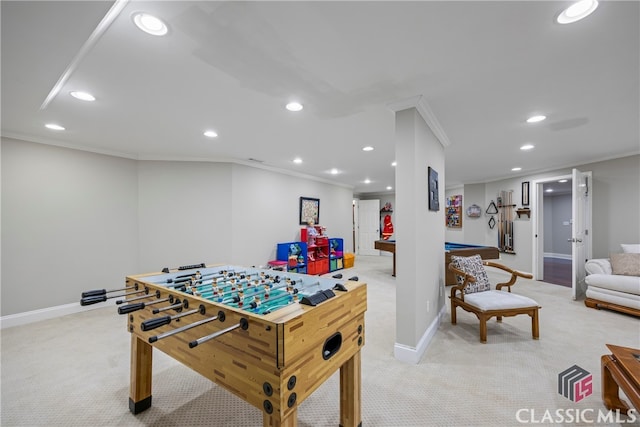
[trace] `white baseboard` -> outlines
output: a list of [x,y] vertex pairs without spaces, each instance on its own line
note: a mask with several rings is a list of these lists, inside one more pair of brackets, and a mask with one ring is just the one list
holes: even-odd
[[0,317],[0,329],[2,329],[29,324],[39,321],[46,320],[67,315],[115,305],[115,301],[113,300],[87,306],[81,306],[79,302],[56,306],[25,312],[8,315]]
[[556,258],[561,259],[570,260],[572,259],[572,255],[570,254],[550,253],[546,253],[545,251],[544,256],[546,258]]
[[436,333],[443,318],[446,314],[446,307],[444,304],[439,313],[423,335],[415,348],[397,343],[394,344],[394,354],[395,358],[403,362],[411,364],[418,364]]

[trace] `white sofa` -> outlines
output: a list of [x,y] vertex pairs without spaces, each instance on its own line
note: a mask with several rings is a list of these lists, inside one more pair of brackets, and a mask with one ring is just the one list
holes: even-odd
[[[587,261],[586,266],[587,276],[585,281],[587,285],[585,305],[592,308],[606,308],[622,312],[640,317],[640,276],[631,274],[637,274],[637,270],[640,266],[640,254],[634,255],[624,255],[627,267],[627,271],[622,271],[626,274],[614,274],[614,267],[619,268],[621,257],[617,254],[612,254],[610,259],[592,259]],[[621,245],[625,254],[635,253],[640,249],[640,245]],[[631,271],[628,270],[629,262],[631,262]],[[615,265],[612,266],[612,259]]]

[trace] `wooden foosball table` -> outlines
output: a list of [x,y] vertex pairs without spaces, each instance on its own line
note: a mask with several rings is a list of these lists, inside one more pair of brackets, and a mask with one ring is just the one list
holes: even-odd
[[[127,316],[127,327],[131,335],[131,372],[129,408],[134,415],[152,406],[152,359],[154,346],[262,411],[264,426],[297,426],[297,406],[334,373],[340,369],[340,425],[354,427],[361,425],[361,349],[365,342],[364,315],[367,308],[366,285],[355,278],[343,280],[237,266],[207,266],[203,264],[155,273],[126,277],[125,297],[118,309],[119,313]],[[82,303],[86,305],[106,300],[108,290],[84,292]]]

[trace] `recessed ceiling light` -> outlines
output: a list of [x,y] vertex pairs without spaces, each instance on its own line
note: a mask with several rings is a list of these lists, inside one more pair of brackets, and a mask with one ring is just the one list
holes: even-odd
[[546,119],[546,116],[542,115],[536,115],[526,119],[527,123],[536,123],[542,121]]
[[208,130],[203,133],[205,137],[214,138],[218,136],[217,132],[216,132],[212,130]]
[[297,157],[299,158],[296,158],[292,161],[297,164],[301,164],[303,162],[301,158]]
[[361,149],[364,151],[373,151],[374,149],[374,147],[370,146],[366,146]]
[[370,179],[365,179],[364,182],[366,184],[370,184],[371,183]]
[[71,90],[70,95],[77,99],[84,101],[95,101],[95,97],[89,93],[88,92],[78,91],[72,91]]
[[573,4],[560,13],[556,19],[558,23],[563,24],[567,24],[576,22],[586,17],[592,13],[597,8],[599,4],[597,0],[582,0]]
[[133,15],[133,20],[137,27],[143,31],[149,34],[157,36],[162,36],[167,34],[168,30],[167,26],[163,21],[156,17],[149,14],[143,13],[137,13]]
[[557,182],[561,183],[565,183],[569,181],[566,179],[562,179]]
[[391,163],[391,166],[394,167],[397,165],[397,162],[395,161]]
[[61,131],[66,129],[64,127],[57,124],[49,123],[51,124],[45,124],[45,127],[49,129],[54,130]]
[[522,146],[519,148],[522,150],[530,150],[534,148],[534,145],[530,144],[526,144]]
[[548,193],[555,191],[553,189],[549,188],[550,189],[546,189],[545,192],[550,192]]
[[334,168],[330,170],[330,174],[335,175],[339,173],[337,169],[335,168]]
[[392,190],[393,189],[392,186],[388,186],[387,185],[386,190]]
[[519,167],[515,167],[510,170],[514,171],[519,171],[523,168]]
[[303,108],[302,104],[301,104],[297,102],[291,102],[286,105],[286,109],[293,112],[301,111]]

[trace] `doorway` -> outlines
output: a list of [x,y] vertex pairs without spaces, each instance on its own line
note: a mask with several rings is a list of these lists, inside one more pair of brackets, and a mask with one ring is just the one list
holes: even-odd
[[542,235],[543,256],[541,281],[567,287],[572,287],[572,252],[571,235],[572,213],[572,183],[570,178],[562,178],[562,179],[541,183],[543,205],[538,209],[543,217],[544,231]]
[[[572,299],[577,300],[583,298],[586,290],[585,277],[585,261],[591,258],[592,212],[592,173],[573,169],[571,175],[548,178],[534,181],[532,199],[534,211],[538,213],[533,219],[533,250],[532,269],[535,280],[546,281],[556,284],[559,280],[551,278],[553,272],[545,272],[545,254],[549,258],[563,258],[563,250],[555,249],[563,246],[562,238],[571,246],[571,254],[569,258],[571,270],[570,274]],[[560,194],[564,192],[570,194],[571,204],[571,210],[569,215],[566,209],[560,209],[561,214],[551,215],[545,214],[550,211],[549,207],[552,203],[551,199],[547,199],[545,204],[545,194],[553,193]],[[554,226],[570,230],[570,236],[554,230]],[[554,239],[554,233],[558,233],[558,239],[550,245],[547,241]],[[570,189],[561,190],[562,185],[570,185]],[[565,277],[567,273],[560,273]],[[566,270],[566,265],[561,268]],[[550,269],[548,263],[546,269]]]

